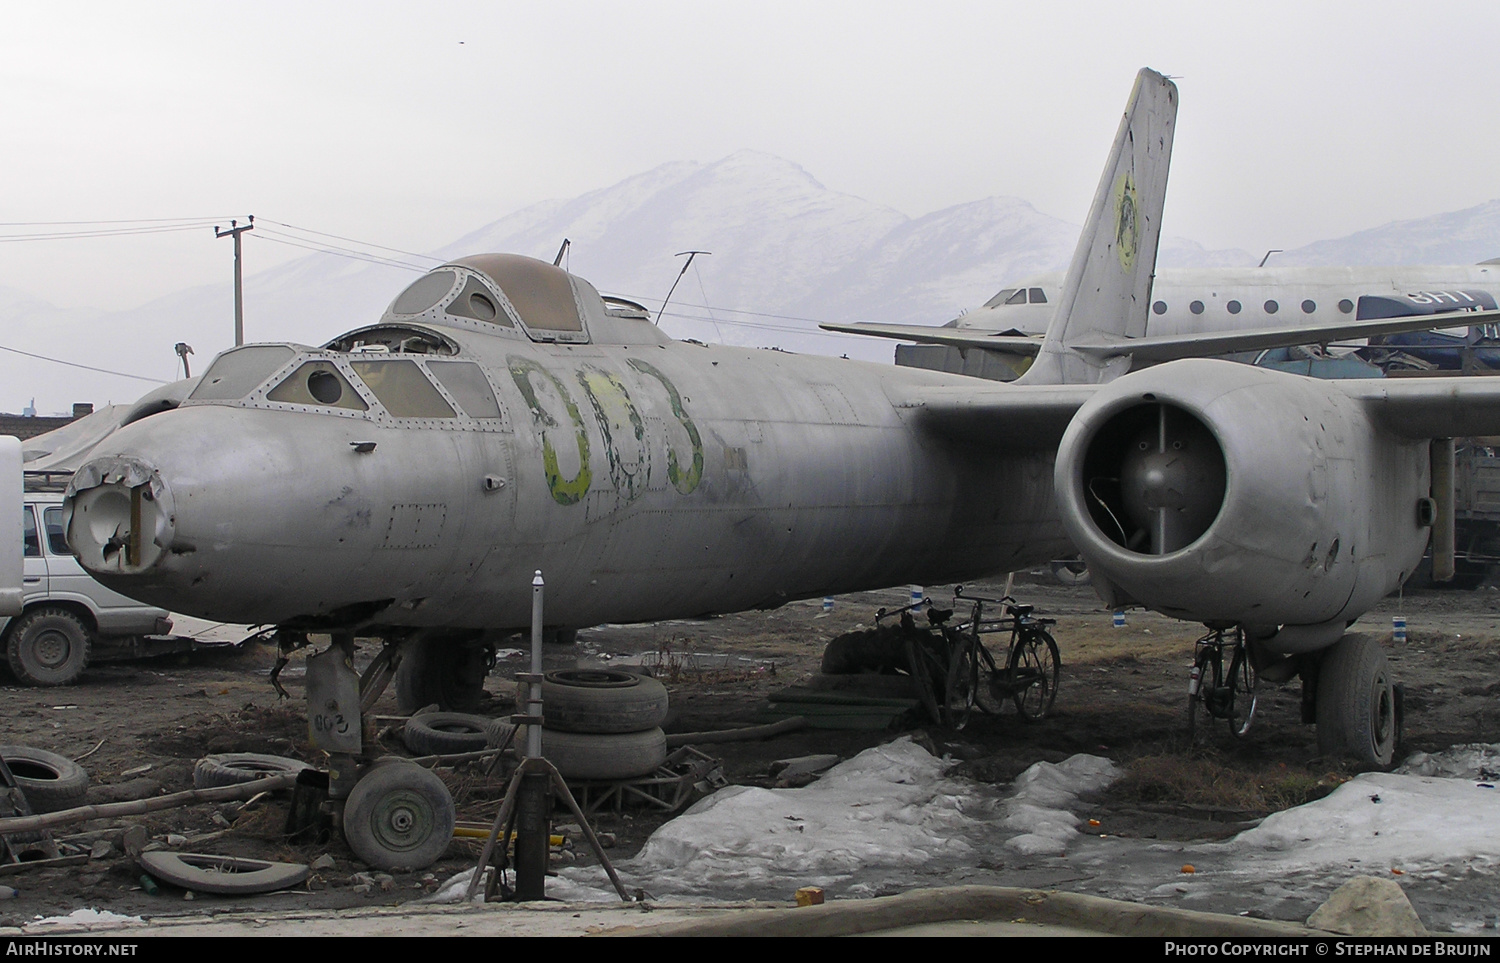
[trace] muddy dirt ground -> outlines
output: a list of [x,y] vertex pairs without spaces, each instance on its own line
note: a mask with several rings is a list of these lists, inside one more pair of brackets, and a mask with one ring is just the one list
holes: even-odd
[[[1065,667],[1053,714],[1039,725],[1022,722],[1012,708],[997,717],[977,715],[961,733],[919,724],[928,746],[959,761],[958,774],[1001,786],[1036,761],[1059,761],[1079,752],[1105,755],[1126,767],[1128,775],[1089,807],[1116,835],[1182,840],[1223,838],[1268,813],[1324,794],[1358,770],[1346,760],[1318,757],[1315,730],[1300,723],[1300,684],[1264,685],[1253,730],[1238,742],[1218,722],[1204,745],[1186,738],[1186,684],[1198,627],[1135,611],[1119,629],[1088,587],[1064,587],[1041,575],[1019,580],[1015,593],[1053,619]],[[85,865],[24,869],[0,877],[17,895],[0,901],[0,926],[84,908],[147,916],[392,904],[422,897],[476,860],[478,844],[456,841],[440,864],[419,873],[380,876],[359,863],[336,835],[322,844],[289,845],[282,836],[288,802],[270,798],[248,804],[205,805],[58,829],[64,848],[94,854]],[[299,659],[283,677],[293,698],[279,701],[267,680],[276,652],[261,648],[91,668],[76,687],[57,689],[0,688],[0,743],[30,745],[81,760],[92,776],[91,803],[140,798],[191,788],[193,763],[208,752],[261,752],[321,762],[307,741]],[[758,723],[771,691],[807,680],[818,668],[824,643],[841,633],[871,623],[876,608],[904,604],[904,591],[841,596],[830,614],[816,601],[709,620],[587,630],[575,646],[548,648],[548,669],[647,658],[666,662],[672,708],[668,732],[704,731]],[[1425,591],[1391,599],[1361,624],[1385,639],[1396,679],[1404,686],[1405,752],[1500,739],[1500,591],[1486,587],[1471,591]],[[181,850],[325,864],[298,890],[247,898],[187,894],[166,885],[154,896],[142,889],[141,870],[121,852],[121,835],[129,825],[144,825],[154,839]],[[766,741],[709,746],[733,783],[772,785],[767,768],[777,759],[824,751],[847,757],[900,733],[807,730]],[[458,801],[459,819],[489,822],[503,791],[502,777],[464,767],[440,771]],[[639,810],[599,815],[596,827],[614,837],[613,857],[631,856],[666,817]],[[520,653],[500,661],[488,684],[487,714],[509,714],[513,672],[523,667]],[[1403,611],[1411,627],[1406,644],[1390,644],[1391,615]],[[590,862],[585,845],[579,841],[559,860]],[[386,733],[381,751],[406,754],[398,739]],[[389,691],[375,711],[395,715]],[[974,590],[998,596],[1002,584],[990,582]]]

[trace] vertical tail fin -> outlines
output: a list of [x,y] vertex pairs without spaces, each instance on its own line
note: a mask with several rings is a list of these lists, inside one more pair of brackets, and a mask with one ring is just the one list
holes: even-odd
[[1034,384],[1105,383],[1129,370],[1129,356],[1094,361],[1068,349],[1069,340],[1099,334],[1138,338],[1145,334],[1177,108],[1177,88],[1168,78],[1150,69],[1140,70],[1065,281],[1063,292],[1036,360],[1019,382]]

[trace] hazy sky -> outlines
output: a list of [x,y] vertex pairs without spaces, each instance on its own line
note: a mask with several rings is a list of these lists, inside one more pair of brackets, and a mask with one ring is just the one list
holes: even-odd
[[[1395,220],[1463,208],[1500,196],[1494,173],[1500,152],[1499,3],[1375,2],[1135,3],[630,2],[218,3],[6,3],[0,49],[0,233],[18,233],[17,223],[250,214],[411,250],[427,250],[524,205],[599,188],[672,159],[711,161],[745,147],[797,161],[825,185],[918,215],[993,194],[1021,196],[1048,213],[1081,222],[1135,71],[1149,65],[1179,78],[1182,105],[1164,230],[1214,247],[1287,248]],[[229,279],[230,246],[201,227],[185,233],[58,241],[0,242],[0,282],[65,306],[129,306],[192,284]],[[304,252],[257,238],[246,242],[252,272]]]

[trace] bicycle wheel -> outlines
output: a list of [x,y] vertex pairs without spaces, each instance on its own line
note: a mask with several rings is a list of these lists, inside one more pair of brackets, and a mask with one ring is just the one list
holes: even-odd
[[977,640],[959,633],[956,640],[949,640],[952,645],[943,702],[945,724],[954,729],[962,729],[967,725],[977,697],[978,667],[976,656]]
[[1056,644],[1051,635],[1041,628],[1028,628],[1023,630],[1010,655],[1009,672],[1014,691],[1013,699],[1020,716],[1027,721],[1040,721],[1049,712],[1055,699],[1060,671],[1060,658]]
[[1219,649],[1212,645],[1199,645],[1194,668],[1197,675],[1197,687],[1195,691],[1190,688],[1188,714],[1188,730],[1190,741],[1197,741],[1203,734],[1198,731],[1197,720],[1200,712],[1208,718],[1212,717],[1212,695],[1216,687],[1220,684],[1221,672],[1221,654]]
[[1249,731],[1253,722],[1257,705],[1258,677],[1243,646],[1238,645],[1231,662],[1228,686],[1227,720],[1231,734],[1236,738],[1243,738]]
[[981,643],[976,643],[975,685],[975,704],[980,711],[997,717],[1010,697],[1010,690],[1006,684],[1006,672],[998,667],[990,651]]
[[905,644],[908,672],[912,678],[917,695],[928,715],[934,723],[941,725],[943,720],[935,694],[933,675],[928,664],[929,656],[922,641],[913,637],[907,637]]

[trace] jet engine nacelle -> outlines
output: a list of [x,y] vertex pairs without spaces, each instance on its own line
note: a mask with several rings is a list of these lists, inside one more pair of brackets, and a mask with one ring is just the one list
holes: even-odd
[[1062,440],[1054,472],[1063,525],[1087,562],[1107,605],[1138,604],[1186,620],[1243,623],[1265,636],[1282,629],[1267,646],[1287,652],[1312,650],[1335,641],[1347,623],[1400,585],[1422,556],[1430,525],[1428,442],[1397,438],[1375,425],[1362,407],[1334,384],[1223,361],[1184,360],[1128,374],[1105,386],[1077,412]]

